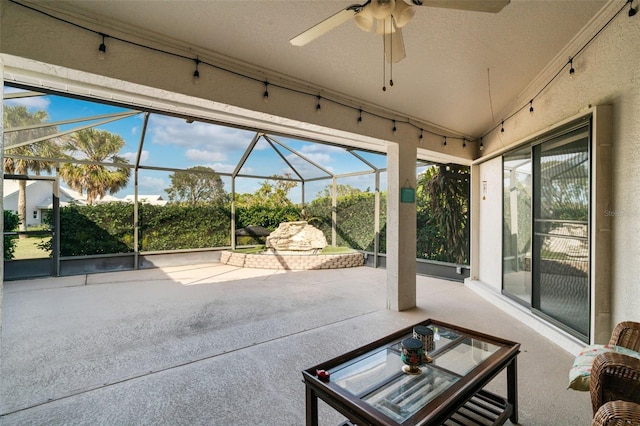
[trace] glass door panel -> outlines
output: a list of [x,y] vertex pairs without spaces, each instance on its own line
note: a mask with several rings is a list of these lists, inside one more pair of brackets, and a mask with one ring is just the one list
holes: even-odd
[[584,127],[534,147],[535,175],[534,232],[534,280],[533,307],[583,338],[588,338],[590,321],[589,314],[590,281],[589,276],[589,193],[590,189],[589,132],[588,127]]
[[508,296],[527,306],[531,306],[532,285],[531,274],[531,252],[532,240],[531,236],[532,222],[532,172],[531,149],[528,145],[526,148],[504,156],[503,171],[503,292]]

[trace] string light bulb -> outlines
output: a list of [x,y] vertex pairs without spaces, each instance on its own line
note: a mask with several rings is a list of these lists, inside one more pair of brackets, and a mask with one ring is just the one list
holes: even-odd
[[393,125],[392,132],[395,136],[397,133],[397,131],[396,122],[397,121],[393,120]]
[[573,66],[573,58],[570,58],[569,61],[570,68],[569,71],[570,78],[573,78],[575,74],[575,70]]
[[268,103],[269,102],[268,81],[265,80],[264,84],[265,86],[265,90],[263,94],[263,99],[264,103]]
[[420,129],[419,141],[422,142],[423,140],[423,129]]
[[195,69],[193,73],[193,80],[192,80],[194,85],[198,85],[200,81],[200,74],[198,68],[200,62],[198,58],[197,58],[194,60],[195,64]]
[[463,142],[462,147],[465,148],[466,148],[466,140],[467,139],[463,138]]
[[360,126],[362,123],[362,109],[359,109],[359,115],[357,121],[358,126]]
[[444,136],[443,145],[446,146],[447,144],[447,138],[448,137]]
[[529,110],[530,114],[533,114],[534,112],[533,104],[533,100],[534,99],[530,100],[530,106]]
[[479,150],[482,151],[483,151],[484,147],[482,137],[480,140]]
[[501,133],[504,133],[505,129],[504,131],[504,119],[501,123]]
[[316,112],[317,114],[321,114],[321,105],[320,103],[321,97],[319,94],[317,97]]
[[99,46],[97,57],[98,60],[104,60],[106,55],[105,35],[104,34],[100,34],[102,37],[102,41],[100,45]]
[[633,5],[633,0],[628,0],[629,5],[630,7],[628,12],[628,16],[630,17],[635,16],[637,12],[637,8],[634,8]]

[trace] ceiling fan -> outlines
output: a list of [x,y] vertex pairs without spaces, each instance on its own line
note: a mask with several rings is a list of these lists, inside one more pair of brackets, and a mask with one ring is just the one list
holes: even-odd
[[374,27],[376,34],[384,36],[384,43],[385,55],[387,62],[392,63],[398,62],[406,57],[401,28],[408,23],[415,14],[416,10],[415,6],[424,6],[493,13],[499,13],[511,0],[368,0],[362,4],[353,4],[317,24],[290,40],[291,45],[303,46],[353,18],[359,28],[367,32],[373,31]]

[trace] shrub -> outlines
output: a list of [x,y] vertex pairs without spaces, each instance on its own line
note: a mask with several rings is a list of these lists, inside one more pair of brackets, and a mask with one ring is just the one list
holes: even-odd
[[[19,223],[19,216],[11,211],[5,210],[4,213],[4,232],[9,232],[17,230]],[[17,236],[12,236],[4,235],[4,260],[9,260],[13,259],[15,251],[17,240]]]

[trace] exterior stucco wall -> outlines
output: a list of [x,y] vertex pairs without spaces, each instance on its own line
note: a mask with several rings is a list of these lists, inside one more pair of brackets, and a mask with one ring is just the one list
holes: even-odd
[[[611,217],[611,324],[626,320],[640,321],[640,281],[638,277],[637,262],[640,257],[640,160],[640,58],[638,47],[640,36],[640,21],[637,16],[629,18],[625,10],[606,27],[574,60],[575,76],[570,78],[567,67],[535,100],[533,115],[529,114],[528,105],[519,112],[515,112],[541,89],[534,87],[520,98],[520,102],[503,116],[515,115],[504,123],[505,132],[500,132],[500,126],[484,138],[486,163],[481,159],[476,162],[479,175],[475,183],[480,186],[483,179],[488,181],[488,200],[475,200],[473,209],[479,216],[478,256],[480,260],[476,278],[489,288],[499,292],[501,284],[501,247],[499,241],[502,235],[500,199],[501,183],[501,163],[499,154],[522,143],[562,122],[586,113],[595,105],[610,105],[612,109],[612,136],[610,169],[611,183],[599,190],[611,191],[610,207],[593,214]],[[566,49],[550,67],[547,75],[541,77],[539,85],[555,71],[561,69],[567,58],[575,54],[584,44],[621,6],[620,2],[615,2],[605,9],[591,28]],[[492,191],[496,175],[500,179],[496,183],[495,201]]]

